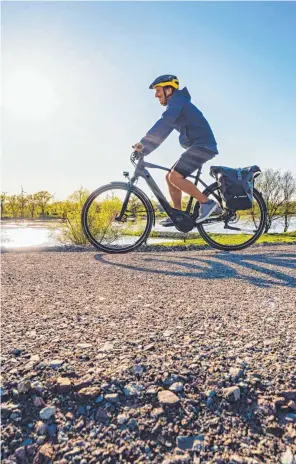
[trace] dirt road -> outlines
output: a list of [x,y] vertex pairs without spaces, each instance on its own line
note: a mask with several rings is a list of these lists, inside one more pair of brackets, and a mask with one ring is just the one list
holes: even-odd
[[293,245],[255,248],[234,254],[206,251],[154,253],[135,253],[121,256],[87,252],[3,253],[2,261],[2,463],[117,463],[124,462],[149,463],[274,463],[293,464],[296,460],[296,249]]

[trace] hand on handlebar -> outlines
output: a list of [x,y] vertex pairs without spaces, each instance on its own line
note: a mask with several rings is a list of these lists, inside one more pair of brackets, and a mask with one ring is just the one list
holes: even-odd
[[144,145],[140,143],[136,143],[136,144],[131,147],[135,150],[135,151],[140,153],[140,151],[141,153],[144,147]]

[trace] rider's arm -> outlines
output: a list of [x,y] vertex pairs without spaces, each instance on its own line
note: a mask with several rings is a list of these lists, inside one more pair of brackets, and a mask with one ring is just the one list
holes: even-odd
[[150,153],[160,145],[168,136],[172,131],[174,129],[173,125],[176,120],[180,114],[182,109],[182,106],[173,105],[175,106],[168,106],[167,110],[163,113],[161,119],[159,119],[153,127],[147,132],[146,136],[142,138],[140,142],[144,145],[144,149],[142,151],[143,155],[148,155]]

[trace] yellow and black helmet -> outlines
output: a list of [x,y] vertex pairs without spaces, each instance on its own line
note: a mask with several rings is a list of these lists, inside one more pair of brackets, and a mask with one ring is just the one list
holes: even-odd
[[176,75],[161,75],[155,79],[149,87],[149,89],[155,89],[156,86],[167,87],[165,86],[170,86],[176,89],[179,89],[179,81]]

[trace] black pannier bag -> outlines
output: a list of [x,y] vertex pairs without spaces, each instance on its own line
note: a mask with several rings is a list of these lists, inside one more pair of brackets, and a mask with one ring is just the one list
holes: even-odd
[[226,208],[233,211],[240,210],[246,210],[252,208],[253,200],[253,195],[254,177],[257,172],[257,176],[261,171],[258,166],[254,165],[254,166],[236,169],[222,166],[211,166],[210,171],[210,175],[216,179],[219,185],[222,197],[226,204]]

